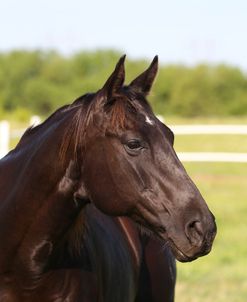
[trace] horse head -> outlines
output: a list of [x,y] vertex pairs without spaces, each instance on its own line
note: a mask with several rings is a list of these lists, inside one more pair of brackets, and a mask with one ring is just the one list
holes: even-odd
[[191,261],[210,252],[216,232],[215,220],[198,189],[186,172],[173,147],[174,135],[169,128],[157,119],[147,101],[146,97],[150,91],[158,70],[158,58],[155,57],[148,69],[131,82],[127,87],[123,85],[125,76],[124,65],[124,57],[122,57],[117,64],[112,74],[100,90],[96,93],[88,96],[90,100],[85,121],[84,138],[81,169],[81,189],[76,192],[77,198],[84,198],[93,203],[105,214],[116,216],[127,216],[149,231],[154,235],[170,245],[176,258],[181,261]]

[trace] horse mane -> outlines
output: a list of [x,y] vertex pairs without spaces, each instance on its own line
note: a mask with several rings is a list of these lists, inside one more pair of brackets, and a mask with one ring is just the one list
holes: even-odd
[[86,229],[87,227],[85,223],[85,212],[81,210],[78,216],[75,220],[73,224],[66,234],[66,238],[68,242],[69,252],[72,257],[76,257],[81,256],[82,246],[84,241],[83,239],[85,236]]
[[75,100],[72,104],[62,106],[50,115],[45,121],[40,124],[36,126],[31,126],[25,131],[17,145],[15,149],[18,149],[24,145],[28,140],[33,138],[33,136],[39,132],[48,128],[51,123],[57,122],[61,121],[64,117],[64,113],[68,113],[72,115],[71,120],[70,118],[70,123],[64,132],[62,143],[59,154],[61,159],[63,160],[66,152],[71,142],[71,139],[74,135],[75,139],[75,146],[81,142],[80,135],[80,131],[84,125],[83,116],[87,110],[85,108],[89,106],[90,101],[93,97],[93,94],[86,94],[81,96]]

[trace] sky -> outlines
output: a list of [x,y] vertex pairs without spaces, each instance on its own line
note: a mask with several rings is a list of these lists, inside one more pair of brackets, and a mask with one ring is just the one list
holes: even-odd
[[171,1],[163,0],[126,0],[122,1],[106,0],[102,1],[90,0],[85,1],[81,0],[0,0],[0,52],[16,49],[55,49],[65,55],[69,55],[82,50],[107,49],[112,48],[126,54],[132,58],[143,58],[152,59],[157,53],[162,63],[179,63],[193,65],[203,62],[216,63],[225,63],[238,66],[247,71],[247,0],[175,0]]

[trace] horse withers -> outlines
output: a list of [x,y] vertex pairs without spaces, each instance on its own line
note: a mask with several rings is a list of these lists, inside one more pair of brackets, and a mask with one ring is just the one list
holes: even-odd
[[[98,291],[93,289],[92,285],[97,284],[97,276],[85,267],[80,260],[70,261],[60,258],[68,257],[70,248],[67,236],[77,237],[74,233],[78,232],[77,223],[83,224],[83,212],[88,204],[92,203],[105,214],[113,217],[122,216],[128,217],[149,234],[169,246],[177,259],[181,261],[191,261],[210,252],[216,229],[214,218],[197,188],[187,174],[173,148],[173,132],[155,117],[146,99],[157,73],[158,61],[156,56],[149,68],[128,85],[124,87],[124,57],[122,57],[110,77],[99,91],[82,96],[70,105],[60,108],[47,119],[43,124],[27,130],[14,150],[0,161],[0,295],[1,301],[89,301],[100,300]],[[130,297],[121,301],[133,301],[136,287]]]

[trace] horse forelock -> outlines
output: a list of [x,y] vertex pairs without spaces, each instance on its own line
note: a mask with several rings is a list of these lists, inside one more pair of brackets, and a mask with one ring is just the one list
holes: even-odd
[[127,128],[128,122],[130,119],[130,114],[134,114],[136,113],[136,109],[132,104],[128,98],[116,97],[110,104],[106,106],[109,116],[109,121],[108,130],[112,130],[123,129]]
[[146,99],[141,94],[137,94],[131,91],[129,91],[124,86],[123,93],[117,95],[105,105],[108,112],[110,116],[109,119],[110,121],[108,126],[108,130],[124,129],[128,128],[131,122],[135,122],[139,113],[146,114],[144,115],[149,115],[152,111],[150,106]]
[[83,143],[85,139],[85,133],[91,131],[90,126],[92,123],[94,128],[97,123],[95,123],[94,118],[95,114],[105,112],[107,119],[103,118],[102,121],[104,124],[100,125],[99,130],[100,131],[110,130],[115,131],[128,128],[130,123],[136,120],[137,114],[144,111],[147,115],[152,111],[150,105],[142,95],[138,95],[123,87],[119,94],[114,95],[110,100],[106,100],[103,106],[99,105],[101,96],[100,94],[88,94],[83,97],[78,98],[72,105],[76,105],[84,99],[83,105],[75,113],[71,122],[64,135],[63,143],[60,154],[65,154],[72,137],[74,138],[74,152],[75,154],[78,147],[83,147]]

